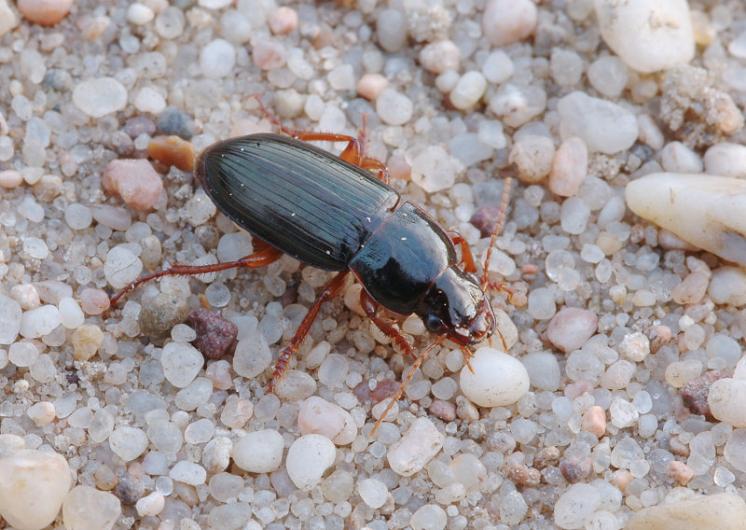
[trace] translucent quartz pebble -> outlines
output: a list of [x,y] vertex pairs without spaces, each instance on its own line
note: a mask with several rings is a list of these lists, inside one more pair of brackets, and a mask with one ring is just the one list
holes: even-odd
[[668,230],[689,243],[742,266],[746,266],[746,180],[735,178],[698,174],[655,173],[630,182],[626,189],[626,201],[629,208],[638,215]]
[[679,530],[695,530],[706,529],[729,530],[743,530],[746,517],[746,502],[740,497],[732,492],[719,494],[696,496],[687,500],[676,500],[641,510],[633,515],[626,526],[626,530],[667,530],[675,528]]

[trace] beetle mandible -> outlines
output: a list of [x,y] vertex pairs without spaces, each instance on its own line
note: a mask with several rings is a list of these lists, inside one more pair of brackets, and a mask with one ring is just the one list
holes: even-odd
[[[475,278],[476,267],[468,244],[459,234],[449,234],[418,206],[402,200],[398,192],[388,185],[388,170],[382,162],[364,155],[364,127],[359,138],[338,134],[293,131],[280,126],[285,135],[266,133],[249,135],[218,142],[203,150],[195,164],[195,176],[220,211],[255,237],[255,252],[236,261],[200,266],[177,265],[139,278],[110,299],[112,307],[128,292],[147,281],[169,275],[196,275],[241,267],[256,268],[271,264],[285,253],[308,265],[337,273],[323,288],[288,345],[279,354],[268,388],[270,392],[305,339],[323,303],[338,294],[351,272],[363,286],[359,301],[365,313],[405,354],[414,357],[411,345],[397,329],[379,315],[380,306],[399,315],[418,314],[429,331],[441,337],[418,356],[393,403],[432,347],[448,338],[469,354],[468,348],[495,333],[495,319],[487,293],[489,256],[505,219],[511,181],[505,178],[500,213],[486,255],[481,283]],[[306,141],[347,142],[339,157],[310,144]],[[461,245],[462,257],[459,263],[454,245]]]

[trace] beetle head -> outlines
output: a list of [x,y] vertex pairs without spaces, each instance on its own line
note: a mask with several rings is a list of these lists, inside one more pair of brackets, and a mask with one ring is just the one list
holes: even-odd
[[422,300],[416,313],[422,318],[428,330],[434,333],[448,336],[448,338],[461,345],[470,345],[478,343],[492,335],[495,329],[495,318],[489,300],[474,277],[451,266],[437,278]]

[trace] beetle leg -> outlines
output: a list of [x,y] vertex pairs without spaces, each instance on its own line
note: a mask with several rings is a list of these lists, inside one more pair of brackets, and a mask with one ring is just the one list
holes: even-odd
[[489,265],[493,249],[495,245],[497,237],[501,232],[506,221],[510,198],[512,183],[512,177],[506,177],[503,181],[503,186],[500,205],[495,226],[492,233],[485,257],[483,268],[483,274],[481,282],[483,291],[487,286],[489,282]]
[[387,336],[408,356],[415,358],[412,347],[401,333],[390,324],[382,319],[377,314],[379,304],[363,289],[360,295],[360,302],[363,309],[369,319],[373,321],[376,326]]
[[476,266],[472,251],[467,241],[459,234],[455,232],[450,232],[449,235],[454,244],[460,245],[462,254],[461,261],[464,266],[465,272],[474,273],[477,271]]
[[389,171],[386,165],[382,162],[376,159],[368,157],[363,157],[360,162],[359,166],[364,169],[369,169],[376,170],[379,179],[386,184],[389,184],[390,176]]
[[291,359],[301,346],[318,314],[323,303],[334,297],[341,289],[344,286],[346,277],[349,271],[342,271],[334,276],[324,287],[322,291],[317,297],[313,305],[311,306],[290,342],[290,344],[281,351],[275,364],[271,379],[267,387],[267,392],[272,392],[277,382],[283,375],[286,370]]
[[432,343],[422,350],[410,367],[408,373],[404,377],[395,395],[391,397],[389,402],[386,408],[377,421],[369,436],[374,436],[381,424],[395,404],[401,399],[407,387],[413,378],[416,372],[420,367],[428,358],[430,353],[435,347],[440,345],[447,337],[442,334]]
[[241,259],[229,262],[198,266],[186,265],[176,265],[164,270],[142,276],[125,287],[110,299],[110,306],[114,307],[124,295],[135,289],[146,282],[159,278],[167,276],[196,275],[222,271],[239,267],[256,268],[268,265],[280,258],[282,253],[271,247],[267,247]]

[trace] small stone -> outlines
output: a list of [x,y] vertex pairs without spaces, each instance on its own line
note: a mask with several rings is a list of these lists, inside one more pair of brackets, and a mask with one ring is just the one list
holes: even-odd
[[131,3],[127,10],[127,20],[131,23],[137,25],[146,25],[154,19],[155,15],[151,8],[139,2]]
[[633,181],[627,185],[625,196],[628,207],[636,214],[668,230],[690,244],[713,253],[729,261],[746,266],[746,231],[742,212],[746,212],[740,205],[746,191],[746,181],[742,179],[704,175],[664,173],[654,173]]
[[300,437],[289,448],[286,460],[287,473],[294,484],[303,491],[309,491],[317,485],[328,468],[334,464],[336,457],[336,449],[333,443],[327,437],[317,434],[308,434]]
[[549,175],[548,186],[553,193],[563,197],[571,197],[577,194],[587,175],[588,165],[588,151],[585,142],[577,137],[570,137],[562,142],[554,157]]
[[14,452],[0,459],[0,514],[8,524],[20,530],[40,530],[51,524],[57,516],[64,499],[72,484],[71,471],[66,459],[57,453],[26,449]]
[[471,401],[477,405],[485,407],[500,407],[515,403],[529,391],[529,376],[523,364],[513,357],[493,348],[483,347],[477,350],[470,361],[473,372],[466,365],[462,369],[460,375],[460,387],[465,396]]
[[210,78],[221,78],[230,75],[235,65],[236,59],[236,52],[234,46],[229,42],[223,39],[215,39],[207,44],[202,50],[200,54],[200,66],[203,76]]
[[489,83],[496,84],[500,84],[508,80],[514,74],[514,66],[510,57],[503,51],[498,49],[490,53],[487,57],[482,67],[482,72]]
[[635,362],[642,362],[647,357],[650,352],[650,343],[648,338],[641,332],[626,334],[619,345],[619,352],[627,358]]
[[714,418],[727,423],[735,427],[746,427],[746,410],[742,405],[746,397],[746,380],[741,379],[723,378],[715,381],[710,387],[707,401],[711,413]]
[[731,305],[736,307],[740,307],[746,305],[746,272],[742,268],[726,266],[717,269],[713,271],[708,290],[708,293],[714,303]]
[[670,142],[662,149],[660,154],[662,167],[665,171],[675,173],[702,173],[704,169],[703,161],[697,153],[681,142]]
[[548,340],[557,348],[566,353],[571,352],[583,346],[596,330],[598,321],[597,316],[591,311],[585,309],[565,307],[558,312],[550,322],[546,332]]
[[639,133],[637,119],[629,110],[614,103],[602,99],[594,98],[582,92],[576,91],[560,99],[557,107],[560,117],[560,130],[563,140],[576,136],[583,140],[590,151],[612,155],[625,150],[632,146],[637,139]]
[[705,153],[704,158],[705,172],[711,175],[717,175],[726,177],[741,178],[746,178],[746,146],[726,142],[722,142],[711,146]]
[[18,20],[15,13],[8,4],[7,0],[0,0],[0,37],[17,26],[18,24]]
[[59,311],[54,305],[44,305],[37,308],[24,312],[21,319],[20,328],[20,333],[23,337],[31,339],[38,338],[48,335],[58,327],[61,323]]
[[369,478],[362,480],[358,483],[358,493],[364,502],[371,508],[375,510],[382,507],[387,501],[389,494],[388,487],[382,482],[376,479]]
[[678,285],[671,291],[671,296],[674,302],[684,305],[687,304],[695,304],[700,302],[705,295],[711,276],[709,271],[696,270],[691,273]]
[[80,294],[81,307],[86,314],[91,315],[100,315],[110,307],[110,301],[106,292],[100,289],[86,288]]
[[598,508],[601,502],[601,497],[599,491],[594,487],[588,484],[574,484],[561,494],[554,507],[554,522],[559,528],[569,530],[585,528],[585,523],[593,514]]
[[73,0],[19,0],[17,4],[18,9],[22,16],[28,20],[34,23],[45,26],[54,26],[64,18],[69,12],[73,4]]
[[153,208],[164,191],[162,179],[149,161],[141,159],[118,159],[110,162],[104,170],[102,184],[105,191],[109,193],[119,195],[130,208],[140,211],[147,211]]
[[[650,73],[690,62],[695,52],[694,39],[689,8],[686,0],[662,0],[652,3],[642,0],[636,0],[620,3],[613,0],[596,0],[594,2],[602,37],[608,46],[630,67],[640,72]],[[636,38],[628,38],[633,33]]]
[[165,378],[174,386],[178,388],[183,388],[189,385],[194,379],[203,367],[204,359],[201,353],[195,348],[189,344],[175,342],[171,342],[163,348],[161,356],[161,362]]
[[42,427],[49,424],[54,420],[56,413],[53,403],[46,401],[42,401],[33,405],[27,409],[26,414],[34,423],[38,427]]
[[422,506],[413,514],[409,521],[413,530],[444,530],[448,522],[447,514],[440,506],[433,504],[427,504]]
[[298,414],[298,429],[303,434],[320,434],[330,439],[337,445],[346,445],[352,442],[357,434],[357,427],[351,414],[335,404],[316,396],[311,396],[301,403]]
[[101,329],[97,325],[91,324],[79,326],[73,333],[71,339],[73,347],[73,352],[74,358],[78,361],[88,361],[97,353],[103,342],[104,335]]
[[476,105],[485,93],[487,86],[487,82],[481,72],[471,70],[463,74],[452,91],[449,96],[451,102],[454,107],[461,110],[467,110]]
[[160,134],[167,135],[175,135],[189,141],[193,135],[193,124],[191,118],[179,109],[174,107],[168,107],[158,116],[157,130]]
[[13,343],[20,332],[23,312],[19,303],[15,300],[0,293],[0,344],[4,345],[8,345]]
[[58,308],[60,315],[60,319],[63,326],[68,329],[75,329],[81,326],[85,320],[85,316],[77,301],[70,297],[63,297],[58,304]]
[[553,141],[549,137],[529,134],[520,137],[513,145],[509,157],[509,161],[517,166],[519,178],[524,182],[529,183],[537,183],[541,181],[550,173],[555,155],[555,149]]
[[236,346],[233,358],[233,369],[239,375],[249,379],[255,378],[266,370],[272,364],[272,354],[263,335],[256,333],[251,337],[243,340],[239,340]]
[[453,421],[456,417],[456,408],[454,404],[449,401],[445,401],[440,399],[435,399],[428,410],[433,415],[446,422]]
[[441,146],[428,146],[412,160],[412,181],[427,192],[432,193],[446,189],[451,188],[455,182],[456,175],[461,171],[462,167],[461,163],[450,155]]
[[723,377],[722,373],[715,371],[709,371],[702,375],[688,381],[681,389],[681,394],[683,403],[692,413],[710,417],[710,409],[708,403],[708,394],[713,383]]
[[125,462],[131,461],[137,458],[144,453],[148,446],[149,442],[146,433],[142,430],[138,428],[126,426],[118,426],[109,437],[109,443],[111,450]]
[[79,83],[75,88],[73,92],[73,103],[82,111],[89,116],[97,119],[107,115],[124,109],[127,103],[127,90],[120,82],[113,78],[109,77],[103,77],[86,80]]
[[388,463],[392,470],[402,476],[409,477],[421,470],[442,449],[445,438],[428,418],[416,418],[401,439],[390,447],[387,456]]
[[297,29],[299,21],[297,11],[287,6],[283,6],[276,9],[269,17],[268,24],[273,34],[278,35],[288,35]]
[[169,136],[158,136],[152,139],[148,144],[148,156],[157,161],[169,166],[174,166],[184,171],[192,171],[194,167],[194,149],[192,144],[175,135]]
[[159,343],[169,336],[173,327],[180,323],[185,321],[189,314],[189,307],[185,299],[177,294],[167,293],[160,293],[141,308],[138,320],[141,332],[149,337],[153,340]]
[[694,471],[683,462],[674,460],[668,463],[667,474],[678,484],[682,486],[686,486],[694,476]]
[[169,477],[178,482],[195,486],[197,486],[205,483],[206,475],[206,470],[200,465],[185,460],[181,460],[175,464],[169,473]]
[[386,88],[380,94],[376,101],[376,111],[383,122],[389,125],[403,125],[409,121],[412,117],[414,109],[412,101],[406,95],[399,92],[392,88]]
[[196,331],[197,338],[191,342],[206,358],[213,359],[218,359],[230,353],[231,349],[235,346],[235,340],[238,333],[238,328],[234,323],[224,319],[220,312],[203,309],[197,309],[190,312],[185,321]]
[[159,491],[154,491],[147,495],[137,500],[135,507],[137,512],[141,517],[156,516],[161,513],[165,505],[165,497]]
[[531,0],[490,0],[487,4],[483,15],[482,24],[485,37],[496,47],[502,47],[524,39],[534,33],[538,17],[536,5]]
[[118,520],[121,514],[121,504],[119,499],[111,493],[103,492],[92,487],[80,485],[74,488],[67,494],[62,505],[63,521],[66,530],[110,530]]
[[584,412],[582,419],[582,429],[594,435],[600,439],[603,437],[606,431],[606,414],[603,408],[597,405],[593,405]]
[[634,513],[625,527],[626,530],[668,530],[674,528],[678,530],[702,530],[707,529],[730,530],[742,530],[743,522],[746,518],[746,502],[741,497],[734,493],[721,493],[709,495],[695,495],[685,500],[677,500],[646,508]]
[[449,40],[442,40],[425,45],[420,52],[419,57],[419,61],[424,68],[434,74],[440,74],[447,71],[458,71],[460,60],[460,51],[457,45],[453,42]]
[[396,52],[400,50],[405,46],[408,36],[407,21],[403,12],[396,9],[383,9],[378,12],[376,31],[379,44],[385,50],[389,52]]
[[255,65],[262,70],[273,70],[281,68],[286,62],[286,50],[283,44],[275,40],[267,39],[257,39],[252,41],[253,45],[252,52],[252,58]]
[[605,56],[597,59],[588,67],[587,76],[591,86],[604,96],[613,99],[619,97],[624,90],[629,80],[629,76],[626,65],[616,56]]
[[5,170],[0,172],[0,187],[7,189],[11,189],[15,188],[19,186],[23,183],[23,178],[22,174],[17,171],[13,170]]
[[233,445],[231,456],[238,467],[251,473],[269,473],[278,469],[282,461],[284,446],[284,441],[282,436],[277,430],[266,429],[247,433]]
[[356,86],[357,93],[361,96],[371,101],[375,101],[381,93],[388,85],[388,80],[382,75],[374,73],[366,73],[361,77]]

